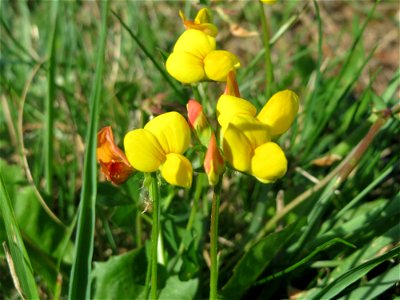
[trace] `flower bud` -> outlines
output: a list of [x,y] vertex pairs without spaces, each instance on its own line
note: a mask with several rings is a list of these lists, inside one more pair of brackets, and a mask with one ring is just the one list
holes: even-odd
[[188,101],[187,107],[189,124],[194,131],[201,144],[207,147],[211,137],[212,133],[212,129],[206,116],[203,111],[202,106],[200,103],[192,99]]
[[225,170],[224,160],[220,151],[217,145],[215,135],[212,133],[209,143],[204,162],[204,169],[208,177],[209,184],[213,186],[217,184],[221,175],[222,175]]

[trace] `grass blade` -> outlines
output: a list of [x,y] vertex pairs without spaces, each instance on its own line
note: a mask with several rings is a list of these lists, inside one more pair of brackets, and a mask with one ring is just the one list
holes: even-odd
[[325,243],[324,243],[318,247],[305,257],[295,264],[289,267],[284,270],[277,273],[271,275],[263,279],[257,281],[254,285],[259,285],[284,275],[296,269],[310,261],[310,260],[320,252],[323,251],[328,248],[337,243],[341,243],[347,246],[355,248],[356,247],[352,244],[340,238],[335,238]]
[[95,216],[95,204],[97,189],[97,170],[96,153],[99,106],[102,88],[102,81],[104,66],[104,62],[107,28],[107,16],[108,2],[104,0],[101,4],[102,20],[100,37],[96,61],[96,68],[95,79],[91,97],[91,104],[89,127],[87,132],[83,174],[83,183],[79,210],[76,241],[76,246],[71,274],[68,299],[86,299],[90,298],[90,281],[91,263],[93,252],[94,226]]
[[366,300],[373,299],[377,299],[377,295],[378,296],[391,287],[400,281],[400,263],[395,266],[388,271],[381,275],[376,277],[365,284],[362,285],[347,296],[341,299],[361,299]]
[[51,195],[53,183],[53,161],[54,151],[53,147],[54,125],[54,111],[55,89],[56,88],[55,81],[56,55],[56,48],[55,50],[56,42],[57,22],[58,4],[58,0],[52,2],[51,9],[50,35],[48,43],[49,63],[48,70],[47,83],[48,91],[45,104],[45,119],[44,142],[44,168],[46,184],[46,190],[47,194]]
[[330,284],[328,285],[319,293],[312,299],[331,299],[337,295],[347,287],[362,277],[374,268],[383,262],[394,257],[399,256],[400,252],[400,246],[398,246],[384,254],[374,259],[372,259],[355,268],[352,269],[338,278]]
[[0,205],[0,210],[3,218],[7,236],[8,247],[11,258],[9,261],[10,267],[13,274],[14,282],[18,282],[19,287],[16,288],[22,293],[21,298],[38,299],[39,297],[37,288],[33,274],[33,270],[21,236],[15,217],[10,199],[2,176],[0,172],[0,194],[1,198]]

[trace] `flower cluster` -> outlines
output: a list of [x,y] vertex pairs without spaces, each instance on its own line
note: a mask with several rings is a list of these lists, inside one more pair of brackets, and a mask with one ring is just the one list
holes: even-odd
[[188,21],[181,12],[181,17],[187,30],[179,37],[174,46],[173,51],[166,61],[166,68],[170,75],[179,81],[185,84],[208,80],[226,82],[227,74],[231,71],[240,67],[239,59],[233,54],[228,51],[216,49],[216,41],[215,37],[217,33],[216,27],[212,24],[210,15],[207,9],[201,9],[197,15],[194,21]]
[[279,146],[271,140],[287,131],[294,119],[298,109],[298,98],[296,94],[288,90],[275,93],[263,108],[256,116],[256,108],[247,100],[237,97],[229,95],[222,95],[217,102],[217,112],[218,122],[221,126],[222,138],[222,148],[226,159],[232,167],[239,171],[247,173],[255,177],[262,182],[267,183],[272,182],[281,177],[286,173],[287,165],[287,161],[283,151]]
[[176,42],[172,52],[166,62],[166,69],[171,76],[185,84],[203,81],[215,81],[226,82],[225,92],[217,101],[216,112],[220,135],[217,139],[200,103],[193,99],[189,100],[187,107],[189,124],[182,115],[176,112],[170,112],[157,116],[147,123],[143,129],[136,129],[127,133],[124,139],[125,155],[114,143],[111,128],[107,127],[99,132],[97,154],[101,169],[108,179],[118,185],[126,180],[135,170],[143,172],[160,172],[162,176],[169,184],[185,187],[191,187],[193,170],[191,163],[184,155],[191,143],[190,128],[194,132],[198,141],[207,149],[203,166],[211,185],[216,185],[225,170],[225,163],[236,170],[253,176],[263,183],[273,182],[285,175],[287,168],[287,160],[283,151],[274,140],[287,131],[295,119],[299,106],[298,96],[290,90],[280,91],[272,96],[259,113],[252,103],[240,97],[239,89],[236,80],[236,69],[240,67],[240,62],[234,54],[224,50],[217,50],[215,37],[218,31],[207,9],[201,9],[193,21],[187,20],[181,11],[181,18],[186,29]]

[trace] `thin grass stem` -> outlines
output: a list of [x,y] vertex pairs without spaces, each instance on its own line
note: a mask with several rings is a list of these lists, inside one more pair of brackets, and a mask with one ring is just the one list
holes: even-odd
[[272,93],[272,88],[274,80],[273,71],[273,67],[271,58],[270,47],[270,28],[269,23],[266,17],[263,3],[259,0],[260,10],[260,14],[262,26],[262,40],[264,45],[265,53],[266,80],[265,85],[266,83],[266,85],[265,93],[268,100]]
[[145,54],[150,60],[166,81],[171,87],[180,97],[181,102],[186,100],[183,98],[185,97],[183,92],[179,89],[175,83],[169,75],[161,65],[154,57],[154,56],[145,46],[140,40],[133,32],[128,26],[115,11],[111,10],[114,16],[118,19],[122,26],[126,29],[129,34],[135,41]]

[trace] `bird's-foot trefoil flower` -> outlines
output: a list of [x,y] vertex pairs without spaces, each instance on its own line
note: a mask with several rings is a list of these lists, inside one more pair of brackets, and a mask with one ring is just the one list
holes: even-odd
[[287,161],[283,151],[278,144],[270,141],[287,131],[294,120],[298,110],[298,97],[293,91],[287,90],[275,93],[263,108],[258,115],[255,107],[248,101],[241,98],[228,95],[222,95],[219,99],[217,105],[217,113],[218,121],[221,126],[222,140],[222,147],[226,161],[236,170],[250,174],[265,183],[273,182],[285,175],[287,168]]
[[240,67],[239,59],[235,55],[228,51],[222,50],[216,50],[216,43],[215,38],[199,30],[193,29],[188,29],[180,36],[175,44],[173,51],[168,58],[166,62],[166,68],[169,74],[177,80],[183,83],[189,84],[207,80],[226,82],[229,72]]
[[212,129],[210,124],[205,114],[204,114],[202,105],[195,100],[191,99],[188,101],[187,108],[189,125],[193,130],[200,143],[207,148],[212,134]]
[[225,170],[225,166],[223,157],[219,148],[218,147],[214,133],[212,133],[208,146],[206,154],[204,161],[204,169],[208,177],[209,184],[213,186],[218,184],[219,180],[221,176]]
[[210,11],[206,8],[201,8],[203,9],[199,10],[194,20],[192,22],[191,20],[187,20],[183,12],[179,10],[179,14],[186,29],[194,29],[199,30],[213,37],[216,37],[218,30],[216,26],[212,23],[212,19]]
[[192,182],[192,166],[189,160],[183,154],[189,146],[190,142],[190,129],[188,124],[184,117],[176,112],[169,112],[158,116],[147,123],[143,129],[139,129],[133,130],[127,133],[124,139],[125,152],[128,160],[135,169],[144,172],[153,172],[160,170],[162,177],[170,184],[185,187],[190,187]]
[[110,126],[102,128],[98,133],[97,138],[97,150],[96,148],[97,159],[100,164],[101,168],[101,172],[105,175],[106,179],[116,184],[121,184],[127,180],[131,175],[134,171],[128,160],[122,150],[115,144],[113,135],[112,130]]

